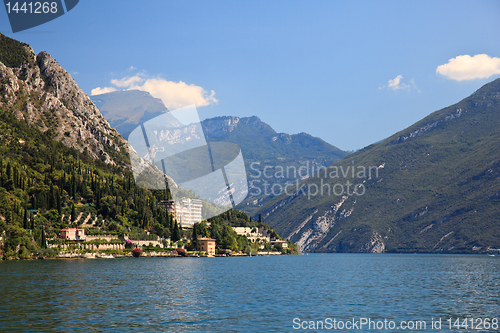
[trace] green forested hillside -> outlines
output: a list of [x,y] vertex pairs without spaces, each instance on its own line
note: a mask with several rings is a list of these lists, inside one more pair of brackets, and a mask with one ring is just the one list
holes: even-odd
[[29,45],[17,41],[0,34],[0,62],[9,67],[18,67],[23,63],[28,61],[29,59],[28,55],[24,48]]
[[[136,186],[131,172],[119,166],[114,166],[92,158],[87,154],[68,147],[53,139],[49,133],[44,133],[19,121],[8,111],[0,108],[0,157],[0,233],[3,237],[4,246],[0,248],[2,258],[30,258],[39,255],[55,254],[46,247],[46,240],[57,235],[61,228],[82,226],[82,219],[76,220],[80,214],[99,216],[99,228],[88,228],[87,232],[110,233],[128,233],[133,240],[135,235],[145,236],[145,229],[161,237],[170,238],[175,242],[185,236],[192,241],[192,232],[179,230],[177,223],[163,208],[157,206],[157,201],[167,199],[170,194],[166,191],[150,191]],[[280,238],[274,230],[262,222],[253,221],[243,212],[232,210],[207,221],[212,225],[208,228],[204,222],[196,227],[195,233],[217,239],[218,248],[251,253],[256,253],[258,248],[257,244],[253,244],[244,237],[236,235],[231,226],[263,227],[270,232],[273,237]],[[266,244],[268,250],[270,245]]]
[[[500,248],[500,79],[496,79],[458,103],[433,113],[419,122],[383,141],[365,148],[336,163],[327,169],[328,177],[323,173],[302,183],[305,192],[294,196],[281,196],[260,210],[266,222],[276,229],[283,237],[290,237],[305,251],[352,252],[385,252],[389,251],[408,252],[485,252]],[[348,180],[353,184],[361,184],[365,190],[363,195],[339,195],[326,193],[314,195],[316,187],[339,184],[345,185]],[[356,168],[354,178],[351,173],[331,178],[332,171],[350,168]],[[358,168],[374,166],[371,177],[357,174]]]
[[[26,259],[33,253],[43,252],[42,227],[47,237],[56,235],[59,229],[72,225],[76,225],[77,221],[72,221],[71,206],[77,205],[75,209],[77,216],[81,209],[78,204],[90,204],[100,217],[100,222],[104,221],[104,230],[119,232],[129,232],[135,228],[148,229],[164,237],[170,237],[170,221],[165,210],[156,206],[157,201],[167,198],[166,191],[148,191],[135,185],[132,173],[125,168],[105,163],[98,159],[93,159],[86,153],[68,147],[53,139],[50,129],[44,133],[13,116],[12,111],[0,107],[0,233],[5,243],[3,257],[19,256]],[[36,242],[32,243],[32,234]]]

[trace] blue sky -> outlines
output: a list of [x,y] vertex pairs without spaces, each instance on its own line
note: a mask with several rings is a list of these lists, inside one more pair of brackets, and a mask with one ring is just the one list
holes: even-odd
[[89,94],[107,90],[137,88],[151,92],[172,108],[195,102],[202,119],[219,115],[248,116],[256,115],[279,132],[294,133],[305,132],[318,137],[344,150],[358,149],[385,138],[421,119],[432,112],[463,99],[486,83],[500,76],[500,45],[496,37],[500,31],[500,1],[185,1],[82,0],[73,10],[55,20],[29,30],[13,34],[5,10],[0,10],[0,33],[30,44],[36,52],[47,51],[70,73],[84,91]]

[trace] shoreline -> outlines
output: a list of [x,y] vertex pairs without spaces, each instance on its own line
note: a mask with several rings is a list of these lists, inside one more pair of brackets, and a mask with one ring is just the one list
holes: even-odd
[[223,255],[208,255],[202,256],[198,255],[186,256],[172,254],[171,252],[143,252],[139,257],[135,257],[131,254],[133,253],[125,254],[92,253],[79,254],[77,253],[71,253],[59,254],[55,256],[42,257],[25,259],[21,259],[17,258],[13,259],[4,259],[5,261],[18,260],[45,260],[68,259],[111,259],[134,258],[159,258],[163,257],[174,258],[206,258],[229,257],[243,257],[266,256],[286,255],[279,252],[261,252],[256,255],[241,254]]

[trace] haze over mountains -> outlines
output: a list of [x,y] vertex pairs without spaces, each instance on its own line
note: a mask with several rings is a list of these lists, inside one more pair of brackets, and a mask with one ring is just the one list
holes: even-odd
[[[383,141],[356,152],[303,183],[304,188],[289,195],[282,195],[274,199],[259,210],[266,221],[285,237],[297,242],[301,251],[336,252],[457,252],[476,253],[500,248],[500,79],[496,79],[456,104],[435,112],[420,121]],[[347,180],[352,184],[361,184],[357,191],[363,195],[352,195],[355,186],[351,186],[351,195],[345,192]],[[337,194],[333,194],[334,184],[343,184],[344,193],[338,185],[335,189]],[[371,174],[363,173],[363,169],[372,170]]]
[[[238,208],[252,214],[268,200],[282,192],[287,183],[293,183],[296,177],[291,172],[275,177],[276,171],[280,169],[301,170],[302,178],[312,174],[312,170],[327,166],[347,155],[347,153],[317,138],[305,133],[291,135],[284,133],[277,133],[267,124],[263,122],[257,117],[242,117],[225,116],[205,119],[201,123],[207,142],[228,142],[237,144],[242,150],[248,179],[251,183],[250,195]],[[156,116],[169,112],[159,99],[153,98],[149,93],[135,90],[112,92],[91,97],[106,119],[126,138],[133,129]],[[185,141],[190,139],[184,136]]]

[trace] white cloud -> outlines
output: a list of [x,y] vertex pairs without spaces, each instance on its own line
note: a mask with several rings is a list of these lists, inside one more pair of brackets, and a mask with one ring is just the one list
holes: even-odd
[[398,75],[397,77],[393,79],[388,81],[388,88],[395,90],[402,89],[406,89],[407,87],[407,85],[403,83],[401,83],[401,79],[404,77],[402,75]]
[[[193,84],[188,84],[182,81],[176,82],[170,81],[160,78],[144,78],[138,75],[130,77],[125,77],[121,79],[114,79],[110,81],[114,86],[128,90],[139,90],[149,92],[153,97],[161,99],[167,108],[173,110],[193,104],[197,106],[205,106],[219,103],[215,97],[215,93],[212,89],[209,93],[201,87]],[[117,89],[113,87],[109,87],[101,88],[92,89],[92,95],[101,94],[107,92],[116,91]]]
[[209,93],[202,88],[202,87],[180,81],[178,82],[168,81],[160,78],[146,79],[142,85],[131,86],[129,89],[136,89],[149,92],[153,97],[160,98],[168,109],[175,109],[194,104],[197,106],[206,106],[212,104],[217,104],[218,100],[214,97],[215,93],[213,90]]
[[91,96],[98,95],[111,92],[118,90],[117,89],[113,87],[108,87],[100,88],[102,87],[98,87],[96,88],[91,90]]
[[491,57],[486,54],[480,54],[472,56],[469,55],[461,55],[451,59],[449,59],[448,63],[437,67],[436,73],[445,76],[450,79],[458,81],[478,79],[487,78],[496,74],[500,74],[500,58]]
[[130,65],[129,70],[133,70],[138,69],[136,67],[132,66],[131,67]]
[[123,78],[118,80],[116,79],[112,79],[111,82],[114,85],[121,88],[129,87],[135,84],[136,83],[143,81],[143,79],[137,75],[136,76],[128,77]]
[[379,87],[379,89],[386,87],[389,89],[396,90],[406,90],[417,89],[417,87],[415,83],[413,78],[408,81],[408,84],[402,82],[403,77],[402,75],[398,75],[393,79],[389,80],[387,85],[385,86]]

